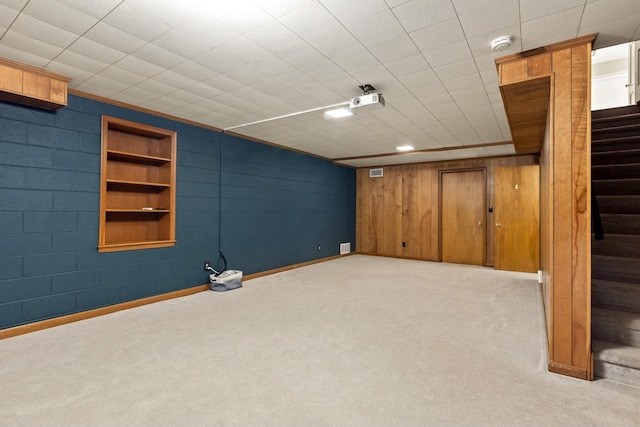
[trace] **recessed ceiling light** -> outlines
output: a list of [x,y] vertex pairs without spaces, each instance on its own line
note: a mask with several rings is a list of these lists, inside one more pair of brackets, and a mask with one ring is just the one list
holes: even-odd
[[325,119],[328,118],[340,118],[350,116],[354,115],[353,114],[349,109],[343,108],[337,108],[339,109],[329,110],[324,112],[324,115]]
[[403,152],[413,151],[415,149],[413,146],[409,145],[401,145],[403,146],[398,146],[397,145],[396,150]]
[[490,45],[492,51],[501,51],[506,49],[512,45],[512,37],[510,36],[501,36],[491,41]]

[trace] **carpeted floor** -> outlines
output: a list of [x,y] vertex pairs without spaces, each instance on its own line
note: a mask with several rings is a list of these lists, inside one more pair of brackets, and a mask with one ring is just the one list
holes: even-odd
[[541,292],[535,275],[497,271],[486,268],[355,255],[245,282],[242,289],[226,293],[205,292],[0,341],[0,426],[202,426],[438,426],[453,425],[492,426],[567,426],[640,425],[640,390],[606,381],[587,382],[547,373]]

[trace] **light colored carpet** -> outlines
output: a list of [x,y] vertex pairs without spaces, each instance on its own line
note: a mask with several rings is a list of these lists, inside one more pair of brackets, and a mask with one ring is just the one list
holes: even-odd
[[602,380],[591,383],[547,373],[540,289],[535,275],[496,271],[486,268],[355,255],[245,282],[244,288],[226,293],[206,292],[0,341],[0,426],[128,426],[141,425],[196,426],[419,426],[427,425],[564,426],[640,425],[640,390]]

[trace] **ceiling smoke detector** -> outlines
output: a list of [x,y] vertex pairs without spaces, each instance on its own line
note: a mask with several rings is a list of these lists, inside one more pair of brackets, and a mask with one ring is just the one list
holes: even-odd
[[490,45],[492,51],[501,51],[506,49],[512,45],[512,40],[513,40],[511,36],[501,36],[491,41]]

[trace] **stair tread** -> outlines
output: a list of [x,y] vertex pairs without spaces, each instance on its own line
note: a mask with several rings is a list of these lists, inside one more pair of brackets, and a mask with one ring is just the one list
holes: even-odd
[[606,133],[610,132],[629,131],[640,129],[640,123],[635,123],[633,124],[615,125],[607,127],[592,129],[592,133]]
[[595,323],[633,330],[640,331],[640,313],[636,313],[624,311],[592,307],[592,322]]
[[592,340],[592,348],[594,356],[594,359],[617,365],[636,369],[640,369],[640,347],[636,347],[612,342],[597,340]]
[[629,113],[612,116],[606,117],[600,117],[592,118],[592,122],[600,123],[603,122],[620,119],[627,119],[636,118],[640,119],[640,112],[632,112],[634,113]]

